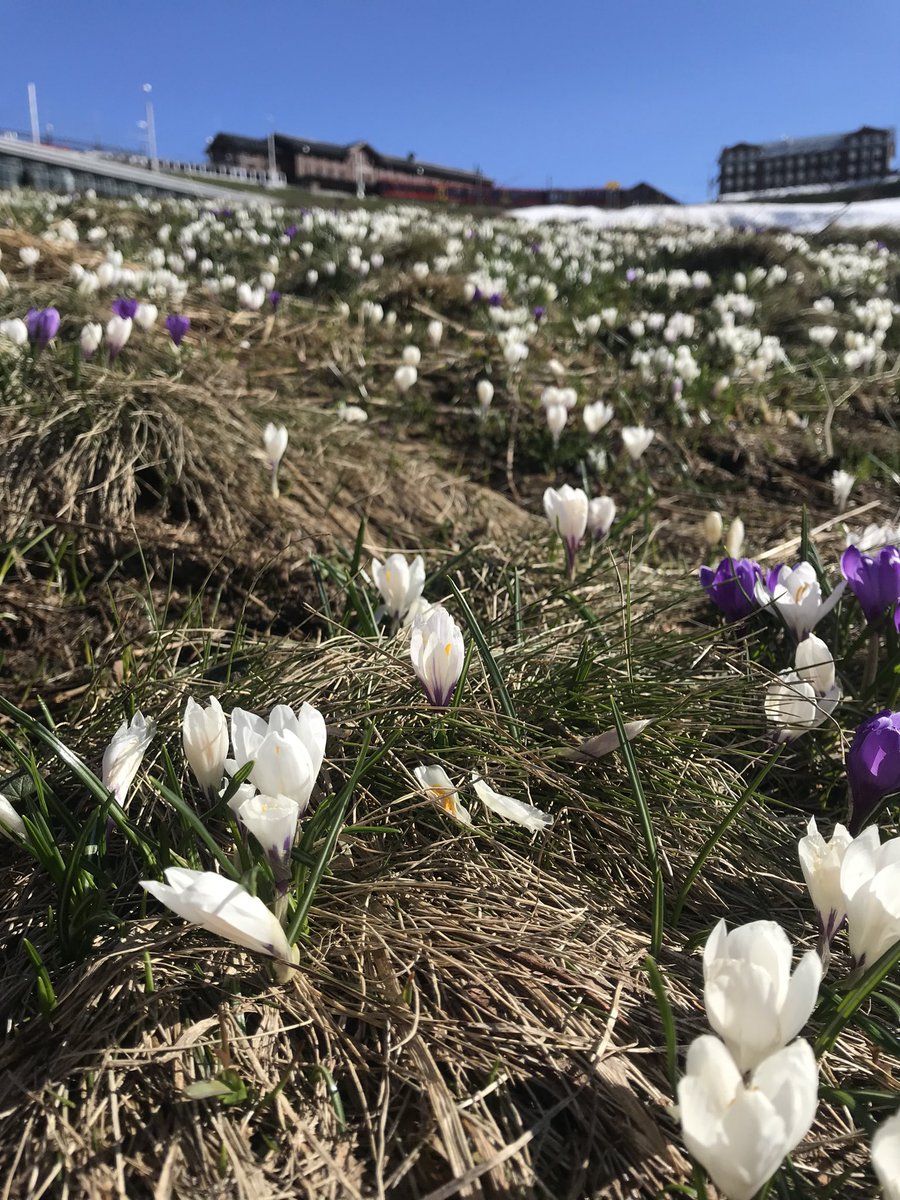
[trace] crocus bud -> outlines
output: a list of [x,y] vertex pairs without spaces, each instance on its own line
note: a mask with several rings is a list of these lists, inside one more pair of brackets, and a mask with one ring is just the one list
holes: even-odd
[[734,558],[739,558],[743,547],[745,536],[745,529],[744,524],[740,517],[735,517],[730,525],[726,536],[725,547],[727,554]]
[[547,426],[552,438],[554,446],[558,445],[561,434],[568,420],[568,411],[565,405],[561,404],[549,404],[545,410]]
[[270,422],[265,428],[263,434],[263,442],[266,455],[272,475],[272,494],[276,499],[279,494],[278,483],[277,479],[280,462],[285,452],[288,442],[288,433],[285,426],[276,426]]
[[811,816],[807,828],[807,834],[798,842],[798,853],[803,876],[816,912],[822,948],[829,945],[846,918],[846,906],[840,884],[841,869],[846,852],[854,839],[842,824],[836,824],[831,840],[826,842],[819,832],[815,818]]
[[711,1027],[726,1043],[740,1072],[751,1070],[794,1039],[808,1020],[814,1008],[822,976],[822,961],[814,950],[807,951],[791,976],[792,947],[785,930],[775,921],[756,921],[728,931],[722,919],[715,927],[706,944],[703,961],[705,1006]]
[[102,339],[102,326],[98,323],[88,323],[82,329],[80,336],[80,345],[82,354],[85,359],[90,359],[94,354],[98,348]]
[[450,703],[460,676],[465,656],[465,649],[461,631],[451,616],[442,605],[434,605],[424,614],[417,617],[413,623],[410,644],[410,657],[416,674],[423,686],[431,704],[436,707],[445,707]]
[[878,621],[888,609],[900,603],[900,549],[895,546],[885,546],[873,557],[863,554],[855,545],[851,545],[844,552],[841,559],[841,570],[851,591],[860,603],[867,621],[871,623]]
[[115,315],[108,322],[106,328],[106,336],[110,362],[114,361],[129,339],[132,331],[132,320]]
[[645,452],[653,440],[655,435],[654,431],[643,426],[631,426],[622,428],[621,435],[626,452],[632,461],[637,461]]
[[856,478],[845,470],[838,470],[831,475],[831,483],[833,491],[834,502],[839,511],[843,511],[846,505]]
[[607,536],[617,513],[615,502],[609,497],[604,497],[591,498],[589,505],[587,528],[595,539],[599,540]]
[[855,835],[864,827],[885,797],[900,790],[900,714],[887,709],[863,721],[857,729],[847,755],[846,764],[850,794],[850,811],[849,828]]
[[140,885],[178,915],[216,935],[246,949],[289,963],[300,961],[298,949],[289,945],[280,923],[259,897],[253,896],[239,884],[214,873],[171,866],[165,872],[166,884],[143,880]]
[[423,557],[417,554],[410,564],[402,554],[391,554],[383,565],[376,557],[372,561],[372,575],[384,601],[384,611],[396,620],[402,620],[421,597],[425,580],[425,569]]
[[282,795],[270,796],[259,793],[242,801],[237,811],[237,816],[245,828],[256,838],[268,860],[276,880],[283,884],[290,879],[291,853],[302,808],[293,798]]
[[112,792],[119,806],[124,807],[129,789],[142,761],[144,755],[156,731],[156,723],[137,710],[130,722],[126,721],[120,725],[104,753],[102,763],[102,780],[105,787]]
[[758,608],[759,604],[756,594],[757,583],[762,580],[762,570],[754,560],[725,557],[715,570],[706,566],[701,567],[699,573],[700,584],[713,602],[732,622],[747,616]]
[[427,336],[432,346],[437,349],[441,342],[443,334],[443,323],[439,320],[432,320],[427,327]]
[[559,489],[547,488],[544,493],[543,502],[545,513],[552,529],[556,531],[564,542],[566,550],[568,573],[570,578],[574,577],[575,563],[578,548],[585,535],[589,513],[589,503],[586,493],[581,489],[574,489],[567,484]]
[[26,838],[27,831],[23,820],[8,799],[0,794],[0,833],[5,834],[16,841]]
[[476,394],[478,402],[483,415],[491,405],[494,395],[494,387],[491,381],[486,379],[480,379],[476,385]]
[[710,547],[714,548],[721,544],[723,529],[723,522],[721,514],[715,510],[710,510],[704,519],[703,526],[703,532],[705,540]]
[[36,247],[28,246],[24,246],[19,249],[19,257],[21,262],[28,268],[33,268],[40,259],[40,252]]
[[139,303],[136,299],[130,298],[118,298],[112,301],[111,307],[113,314],[125,320],[133,321],[138,311]]
[[182,723],[182,737],[185,756],[200,786],[209,794],[217,792],[223,778],[229,743],[227,721],[218,700],[213,696],[205,710],[189,696]]
[[39,351],[44,350],[55,337],[58,331],[60,323],[60,316],[57,309],[51,307],[42,310],[30,309],[26,315],[25,322],[29,340]]
[[872,1166],[881,1186],[884,1200],[900,1200],[900,1111],[881,1124],[872,1138],[871,1149]]
[[421,350],[416,345],[407,345],[402,352],[402,363],[408,366],[418,367],[421,360]]
[[721,1040],[705,1034],[691,1043],[688,1051],[685,1074],[678,1085],[678,1101],[683,1138],[689,1153],[706,1169],[722,1196],[730,1200],[752,1200],[777,1170],[782,1160],[797,1146],[814,1122],[818,1099],[818,1068],[810,1043],[800,1039],[764,1060],[745,1083],[741,1072]]
[[176,347],[180,347],[182,341],[190,327],[190,319],[185,316],[177,314],[170,314],[166,319],[164,323],[173,343]]
[[871,966],[888,950],[900,940],[900,838],[892,838],[881,845],[877,826],[869,825],[846,850],[841,867],[840,883],[847,914],[848,936],[851,952],[858,967]]

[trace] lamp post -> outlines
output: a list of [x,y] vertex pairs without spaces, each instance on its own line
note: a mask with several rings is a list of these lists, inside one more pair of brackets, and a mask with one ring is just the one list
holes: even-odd
[[156,143],[155,122],[153,105],[151,97],[152,87],[149,83],[142,84],[142,90],[147,97],[146,102],[146,123],[148,150],[148,154],[150,161],[150,169],[157,172],[159,168]]

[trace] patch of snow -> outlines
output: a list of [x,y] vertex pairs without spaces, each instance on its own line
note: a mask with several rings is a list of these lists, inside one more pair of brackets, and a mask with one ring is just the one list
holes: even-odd
[[690,226],[717,229],[742,229],[755,232],[770,229],[787,229],[802,233],[815,233],[830,225],[861,228],[884,226],[900,226],[900,197],[869,201],[799,203],[713,203],[681,206],[669,205],[637,206],[616,210],[585,206],[551,205],[511,210],[510,215],[532,224],[554,221],[580,221],[594,227],[654,228],[661,226]]

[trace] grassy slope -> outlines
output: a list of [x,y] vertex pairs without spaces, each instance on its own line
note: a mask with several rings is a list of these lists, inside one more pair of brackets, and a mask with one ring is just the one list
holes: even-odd
[[[467,414],[474,378],[488,366],[497,380],[499,412],[522,403],[482,330],[471,329],[456,292],[414,284],[399,263],[379,286],[421,336],[431,311],[449,320],[441,351],[425,351],[416,395],[394,399],[389,383],[404,334],[361,334],[301,295],[273,322],[192,300],[193,345],[174,374],[170,357],[136,340],[117,370],[85,366],[75,389],[68,364],[48,356],[4,392],[2,485],[9,529],[2,614],[9,640],[3,694],[46,723],[91,766],[131,704],[157,716],[162,733],[146,761],[146,775],[190,791],[175,746],[184,696],[216,691],[225,708],[311,700],[325,712],[330,734],[320,810],[342,789],[371,726],[374,747],[388,746],[356,787],[336,856],[314,899],[301,969],[290,986],[273,988],[262,966],[142,904],[136,884],[173,845],[199,866],[209,859],[158,790],[141,785],[128,812],[133,845],[114,832],[101,861],[84,857],[98,890],[97,910],[69,906],[66,938],[45,925],[72,884],[54,884],[24,856],[4,850],[0,1006],[15,1031],[0,1057],[0,1117],[7,1193],[151,1196],[642,1196],[690,1177],[667,1106],[672,1094],[661,1019],[644,965],[654,937],[681,1045],[703,1028],[697,947],[714,921],[777,917],[797,940],[812,934],[794,850],[808,811],[842,812],[837,726],[786,751],[748,794],[767,758],[759,695],[787,653],[761,617],[724,634],[696,594],[692,569],[703,553],[696,525],[711,501],[736,489],[756,549],[799,535],[798,502],[828,520],[827,469],[806,435],[767,425],[748,404],[733,440],[663,424],[642,473],[610,468],[622,516],[609,544],[583,557],[573,586],[562,583],[560,554],[539,514],[541,488],[572,473],[572,459],[548,465],[549,445],[523,421],[508,468],[509,426],[498,415],[479,432]],[[354,543],[361,520],[367,548],[424,549],[430,600],[465,595],[478,624],[465,637],[476,649],[454,710],[435,719],[414,683],[403,643],[364,637],[370,615],[354,589]],[[459,781],[473,770],[558,817],[543,840],[491,819],[464,833],[415,793],[411,768],[437,757]],[[889,991],[828,1062],[827,1085],[858,1090],[857,1119],[883,1112],[896,1049]],[[826,1105],[785,1195],[818,1195],[817,1173],[851,1171],[841,1195],[870,1196],[866,1142],[849,1131],[846,1110]],[[36,751],[29,776],[50,824],[88,829],[93,804],[69,766],[8,723],[13,744]],[[655,719],[634,748],[635,770],[618,754],[586,764],[567,755],[582,739],[614,725],[614,702],[625,717]],[[566,354],[561,312],[557,344],[572,378],[626,406],[635,400],[610,354]],[[281,504],[269,500],[256,441],[267,418],[291,423]],[[891,379],[872,383],[852,422],[835,422],[839,447],[872,445]],[[371,421],[360,429],[333,420],[334,401],[354,398],[367,387]],[[23,934],[34,941],[56,997],[50,1014],[39,1017],[39,973],[22,951]],[[729,813],[736,813],[687,896],[680,896],[703,844]],[[223,1100],[188,1100],[185,1085],[229,1071]],[[888,487],[876,471],[857,494],[885,516]],[[790,401],[822,420],[822,394],[795,384]],[[533,355],[531,380],[550,380],[540,352]],[[841,540],[835,531],[818,542],[827,561]],[[662,926],[654,930],[653,889],[663,894]],[[209,820],[220,839],[229,836],[221,813]]]

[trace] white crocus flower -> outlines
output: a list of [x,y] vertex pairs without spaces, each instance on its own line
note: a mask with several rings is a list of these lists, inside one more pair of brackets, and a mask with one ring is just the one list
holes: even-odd
[[685,1075],[678,1084],[678,1101],[684,1141],[689,1152],[704,1167],[726,1200],[751,1200],[776,1171],[785,1156],[797,1146],[814,1122],[818,1099],[818,1070],[814,1053],[807,1041],[799,1040],[762,1061],[745,1085],[741,1072],[721,1040],[705,1034],[692,1043],[688,1051]]
[[589,502],[586,494],[581,488],[574,488],[566,484],[559,489],[547,488],[544,493],[543,500],[544,510],[551,527],[563,540],[566,550],[569,577],[574,576],[575,562],[578,548],[586,532],[589,514]]
[[245,282],[237,286],[236,295],[239,305],[246,310],[251,311],[258,311],[262,306],[265,300],[266,294],[265,288],[261,286],[255,288]]
[[548,429],[551,434],[554,446],[558,445],[561,434],[568,420],[568,411],[565,405],[561,404],[551,404],[545,408],[545,417]]
[[748,1071],[793,1040],[807,1022],[815,1005],[822,974],[822,961],[814,950],[807,951],[791,976],[792,948],[785,930],[775,921],[756,921],[728,931],[722,919],[715,927],[706,943],[703,960],[705,1005],[710,1026],[727,1044],[741,1073]]
[[554,817],[530,804],[497,792],[480,776],[473,774],[472,783],[477,796],[488,809],[507,820],[523,826],[533,832],[539,832],[551,826],[554,821]]
[[416,674],[424,688],[431,704],[437,707],[445,707],[450,703],[461,674],[465,656],[465,648],[461,631],[456,622],[442,605],[433,605],[424,613],[417,615],[413,622],[410,643],[410,657]]
[[204,709],[189,696],[182,722],[182,738],[185,757],[201,788],[210,795],[217,791],[223,778],[229,743],[227,719],[216,696],[210,696],[208,708]]
[[490,380],[484,379],[480,379],[476,385],[476,395],[482,416],[484,416],[489,408],[494,397],[494,386]]
[[417,369],[414,365],[404,364],[397,368],[394,374],[394,384],[400,394],[405,394],[416,384],[418,376]]
[[24,246],[19,249],[19,257],[21,262],[28,268],[33,268],[40,259],[40,252],[36,247],[28,246]]
[[654,431],[643,426],[627,426],[622,429],[621,434],[625,449],[632,461],[637,461],[646,451],[654,439]]
[[841,580],[824,601],[814,567],[809,562],[801,562],[794,569],[784,564],[769,574],[767,585],[758,580],[756,591],[757,598],[761,605],[775,608],[798,641],[804,640],[821,620],[828,615],[840,598],[846,586],[846,581]]
[[427,336],[432,346],[436,349],[440,346],[443,334],[443,323],[436,319],[429,322],[427,329]]
[[844,854],[840,876],[840,886],[847,912],[848,934],[851,952],[858,966],[870,966],[900,940],[900,838],[893,838],[880,845],[878,826],[871,825],[855,838]]
[[131,318],[123,318],[115,314],[107,323],[106,328],[107,345],[110,361],[115,359],[128,341],[131,335],[133,323]]
[[271,491],[274,498],[279,497],[278,476],[279,466],[287,447],[288,441],[288,433],[285,426],[277,426],[271,422],[266,425],[263,434],[263,440],[266,457],[271,471]]
[[598,540],[606,537],[615,519],[616,513],[616,504],[610,497],[604,497],[591,498],[589,505],[587,528],[593,537]]
[[226,761],[225,769],[232,776],[249,761],[255,763],[248,779],[261,793],[270,796],[284,795],[296,801],[303,813],[306,808],[324,757],[326,741],[326,728],[321,712],[305,702],[296,713],[288,705],[278,705],[273,708],[267,720],[251,712],[237,708],[231,713],[231,738],[234,758]]
[[131,784],[141,764],[144,755],[156,731],[156,724],[152,719],[148,719],[138,710],[130,721],[125,721],[120,725],[104,753],[102,763],[102,783],[114,796],[117,803],[124,808]]
[[413,773],[422,792],[441,809],[451,815],[462,825],[471,826],[472,822],[469,812],[459,800],[458,789],[455,788],[443,767],[436,765],[419,766],[414,769]]
[[767,722],[777,741],[790,741],[823,723],[833,712],[841,697],[841,690],[835,679],[834,661],[826,644],[813,634],[798,645],[795,655],[795,669],[779,673],[767,688],[764,705]]
[[245,799],[235,810],[240,821],[261,846],[277,880],[282,883],[290,878],[291,854],[299,819],[302,812],[301,805],[291,797],[280,795],[272,796],[259,793]]
[[384,611],[396,620],[401,621],[421,596],[425,581],[425,569],[423,557],[417,554],[410,564],[403,555],[396,553],[389,556],[383,565],[377,558],[372,558],[372,574],[379,591],[384,601]]
[[296,963],[299,959],[298,949],[288,944],[284,931],[275,916],[258,897],[252,895],[241,885],[218,874],[171,866],[165,872],[166,883],[142,881],[141,886],[177,914],[189,922],[200,926],[215,935],[251,951],[272,957],[284,963]]
[[841,870],[845,854],[854,840],[844,825],[837,824],[830,840],[826,841],[818,830],[815,817],[811,817],[807,827],[807,834],[798,842],[798,853],[802,871],[811,899],[816,910],[823,948],[830,943],[846,917],[846,906],[840,883]]
[[844,470],[836,470],[831,477],[831,483],[833,491],[834,502],[839,511],[843,511],[846,506],[850,493],[855,482],[855,476]]
[[85,359],[90,359],[97,350],[102,340],[102,327],[100,323],[94,322],[89,322],[82,328],[79,341],[82,353]]
[[0,337],[19,347],[26,345],[28,341],[28,330],[25,321],[20,318],[10,318],[0,322]]
[[614,407],[600,400],[585,406],[582,414],[585,427],[589,434],[594,435],[604,428],[614,417]]
[[134,319],[143,331],[149,331],[155,324],[158,318],[158,310],[157,306],[151,303],[140,303],[137,308]]
[[8,799],[0,794],[0,833],[4,833],[16,839],[24,839],[27,833],[23,820]]
[[420,348],[414,345],[407,345],[403,350],[401,355],[402,363],[407,366],[418,367],[421,361],[421,352]]
[[900,1200],[900,1111],[881,1124],[874,1134],[871,1145],[871,1158],[873,1168],[881,1186],[884,1200]]

